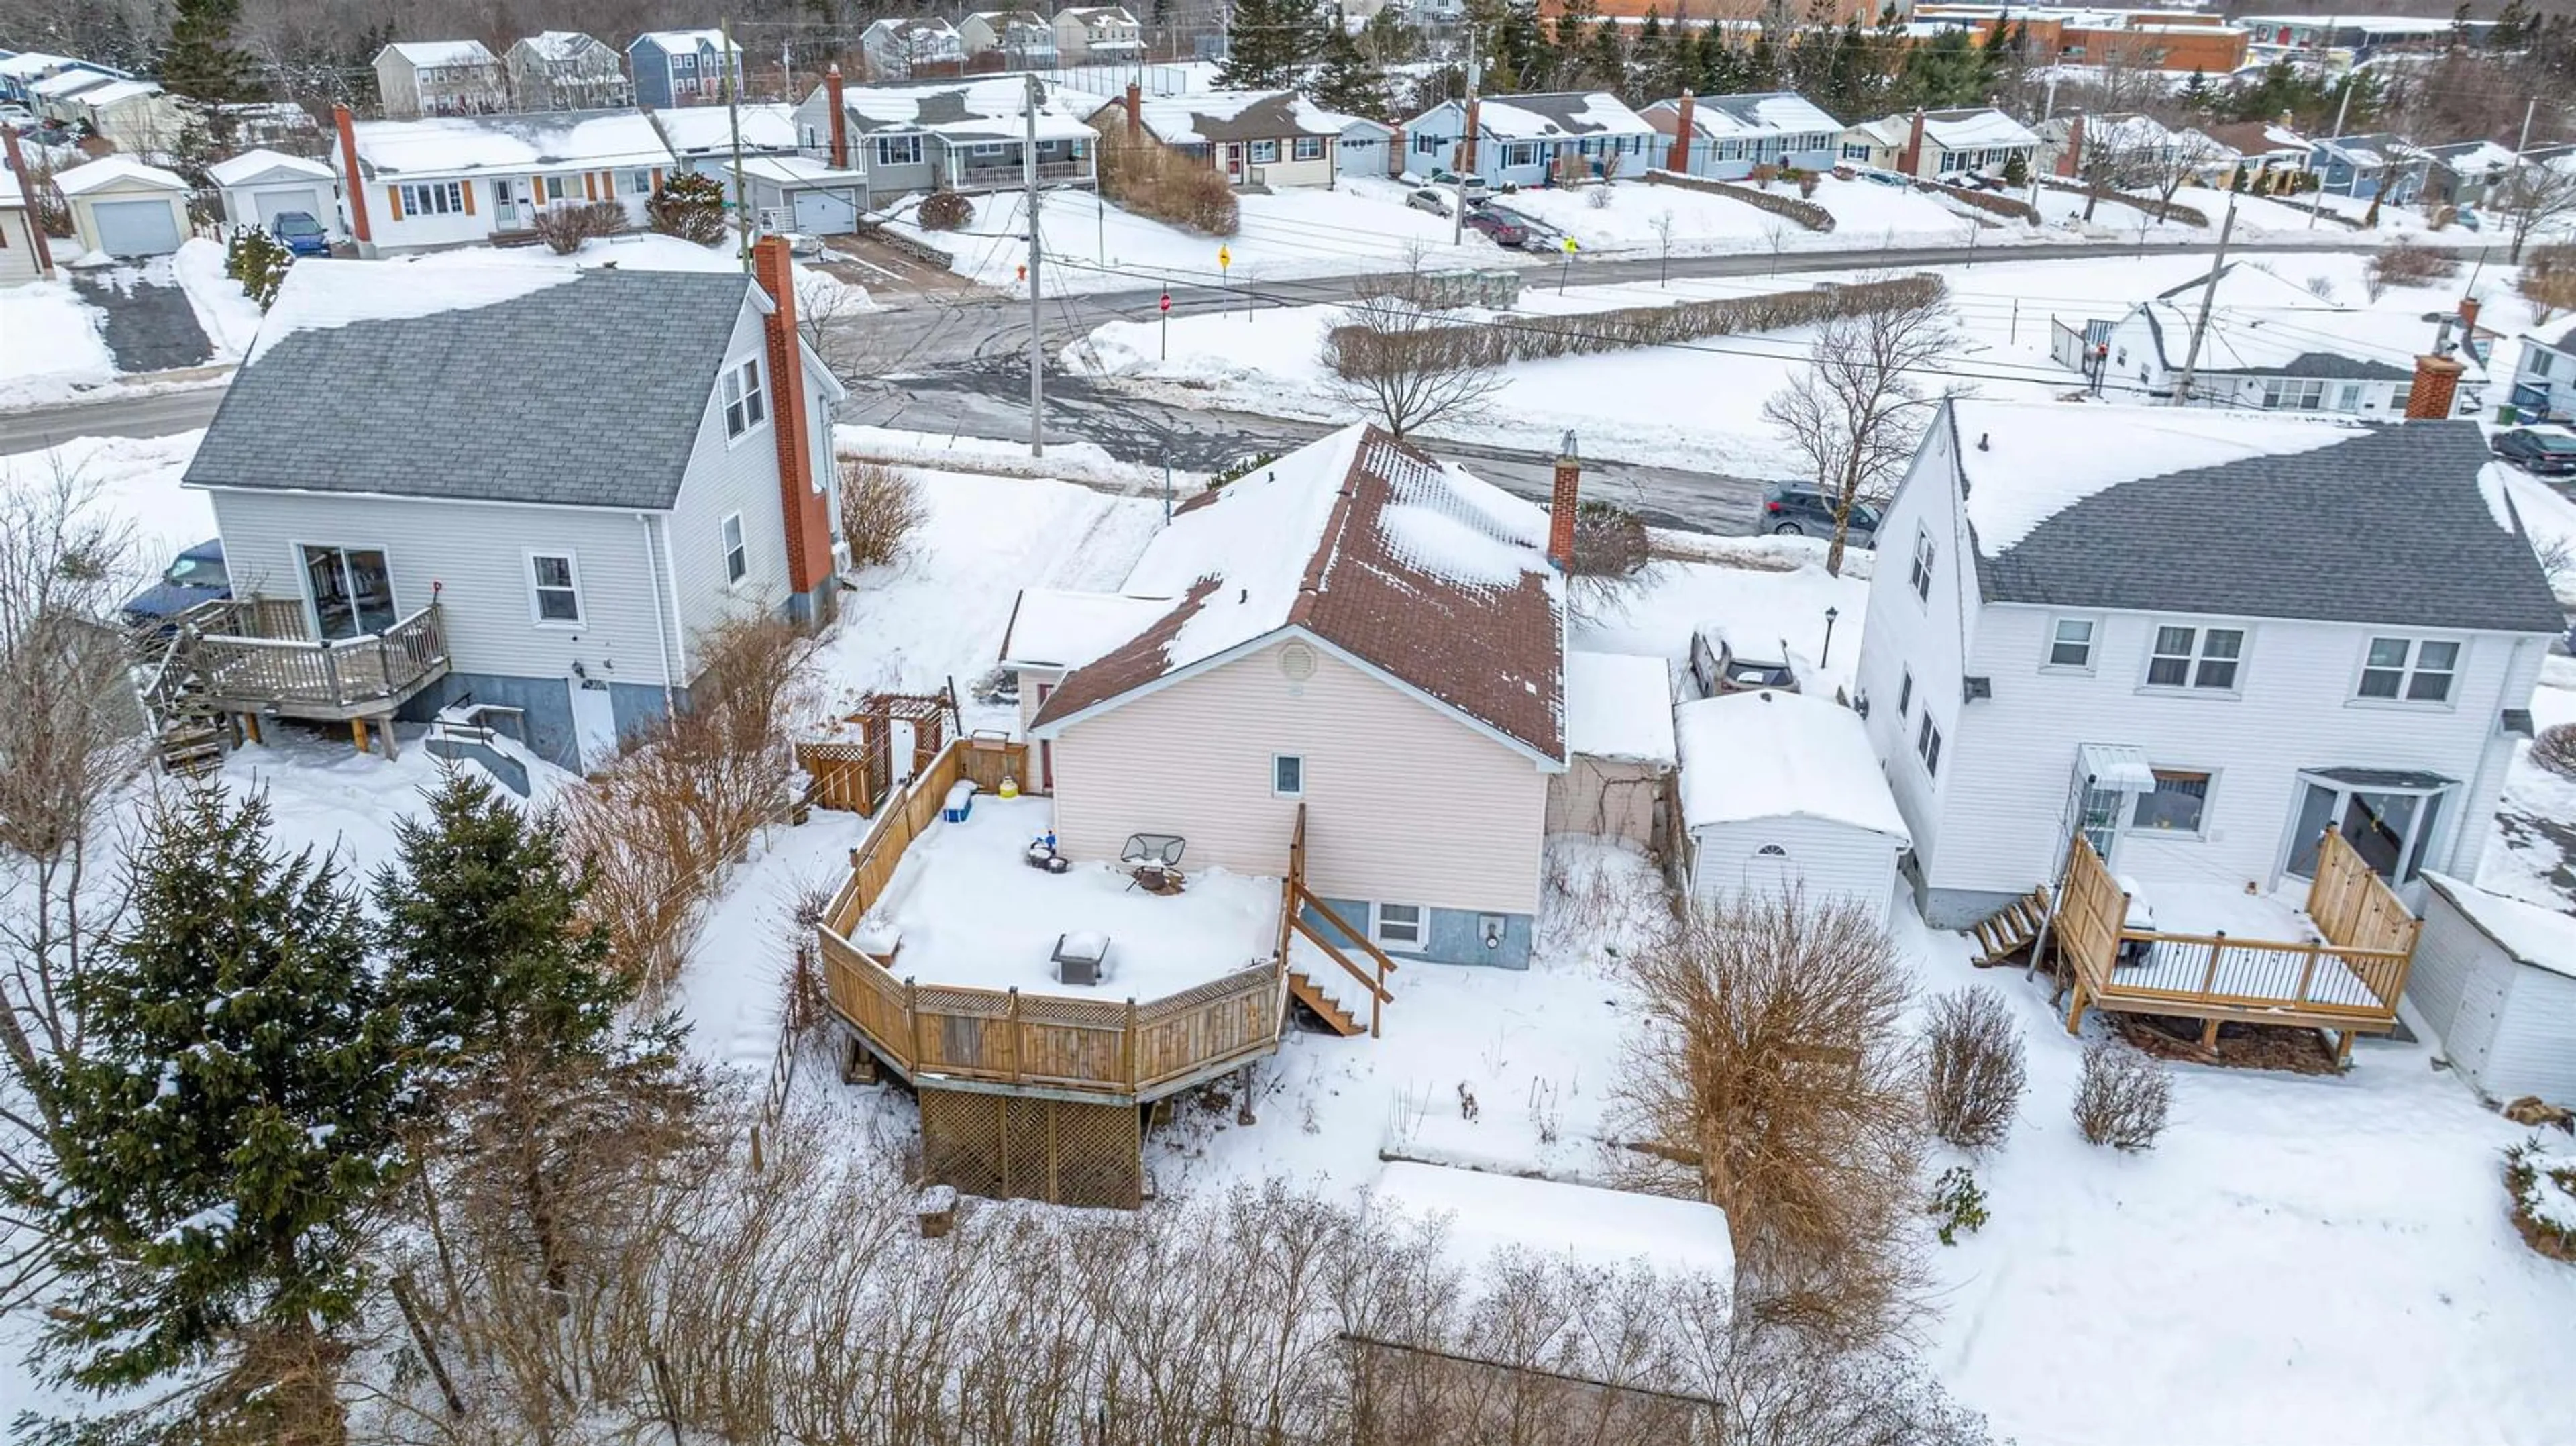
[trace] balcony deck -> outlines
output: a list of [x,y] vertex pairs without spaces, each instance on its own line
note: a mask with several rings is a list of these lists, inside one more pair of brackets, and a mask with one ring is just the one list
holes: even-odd
[[434,602],[379,632],[336,641],[314,639],[302,603],[285,599],[249,598],[205,604],[182,615],[170,662],[203,706],[221,712],[334,721],[386,716],[451,671],[439,605]]

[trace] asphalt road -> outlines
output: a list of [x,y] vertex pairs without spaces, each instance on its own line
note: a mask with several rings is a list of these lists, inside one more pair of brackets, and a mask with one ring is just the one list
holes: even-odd
[[166,391],[126,393],[94,401],[0,413],[0,455],[43,449],[72,438],[87,436],[154,437],[206,427],[225,394],[221,384]]

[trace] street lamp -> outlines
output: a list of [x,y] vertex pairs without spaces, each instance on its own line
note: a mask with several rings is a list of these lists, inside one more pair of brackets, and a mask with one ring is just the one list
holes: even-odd
[[1834,625],[1838,617],[1838,608],[1829,605],[1824,611],[1825,627],[1822,655],[1819,661],[1821,666],[1829,664]]

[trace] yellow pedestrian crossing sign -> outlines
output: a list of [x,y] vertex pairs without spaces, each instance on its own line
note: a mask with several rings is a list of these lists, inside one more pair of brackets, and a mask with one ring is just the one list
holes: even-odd
[[1230,249],[1221,244],[1217,257],[1221,270],[1230,269],[1231,259]]
[[1568,255],[1577,253],[1579,248],[1575,238],[1569,235],[1561,239],[1561,250]]

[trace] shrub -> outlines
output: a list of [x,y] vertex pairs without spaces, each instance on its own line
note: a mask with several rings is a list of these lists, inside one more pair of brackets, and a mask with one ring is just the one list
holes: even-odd
[[668,175],[646,204],[647,223],[651,230],[709,247],[722,240],[725,233],[725,195],[723,182],[714,176],[691,173]]
[[2166,1070],[2146,1055],[2112,1038],[2099,1039],[2086,1051],[2072,1113],[2086,1141],[2131,1152],[2152,1147],[2166,1125],[2171,1097],[2171,1080]]
[[[1647,176],[1649,183],[1716,194],[1740,201],[1770,213],[1784,216],[1810,231],[1829,232],[1834,229],[1835,219],[1832,212],[1813,202],[1770,193],[1765,189],[1752,189],[1712,180],[1652,170]],[[1812,187],[1802,183],[1801,190],[1812,195]]]
[[927,518],[927,509],[916,480],[898,468],[872,462],[850,461],[842,464],[839,482],[842,532],[853,568],[892,563],[901,559],[909,540]]
[[924,231],[959,231],[972,224],[976,213],[972,203],[962,192],[940,191],[925,198],[916,210],[917,222]]
[[2576,245],[2558,243],[2532,246],[2526,250],[2521,272],[2516,284],[2518,291],[2533,308],[2535,322],[2546,323],[2555,313],[2576,309]]
[[1586,497],[1577,503],[1569,584],[1581,609],[1597,613],[1631,593],[1651,561],[1651,544],[1647,526],[1637,514],[1613,502]]
[[2505,1180],[2512,1201],[2511,1214],[2518,1232],[2534,1250],[2558,1260],[2576,1262],[2576,1159],[2551,1155],[2536,1136],[2506,1150]]
[[1989,1149],[2004,1139],[2025,1088],[2023,1046],[2003,995],[1982,985],[1944,994],[1932,1000],[1927,1031],[1925,1091],[1928,1122],[1936,1135],[1961,1149]]
[[2458,258],[2449,252],[2409,242],[2398,242],[2383,248],[2372,256],[2365,268],[2366,286],[2375,301],[2389,288],[2425,286],[2455,276],[2460,268]]
[[1100,190],[1118,205],[1172,225],[1211,236],[1232,236],[1239,227],[1239,205],[1235,190],[1225,175],[1203,160],[1181,156],[1151,142],[1128,142],[1120,130],[1105,131],[1097,153]]
[[2576,723],[2561,723],[2544,729],[2533,742],[2529,753],[2533,762],[2563,777],[2576,779]]
[[531,226],[541,241],[556,254],[568,255],[578,250],[589,239],[614,235],[626,229],[627,219],[622,206],[615,202],[587,202],[550,205],[537,211]]
[[1959,1232],[1975,1233],[1990,1219],[1985,1196],[1974,1180],[1973,1173],[1964,1165],[1946,1169],[1936,1181],[1927,1212],[1937,1220],[1936,1234],[1944,1246],[1956,1245]]

